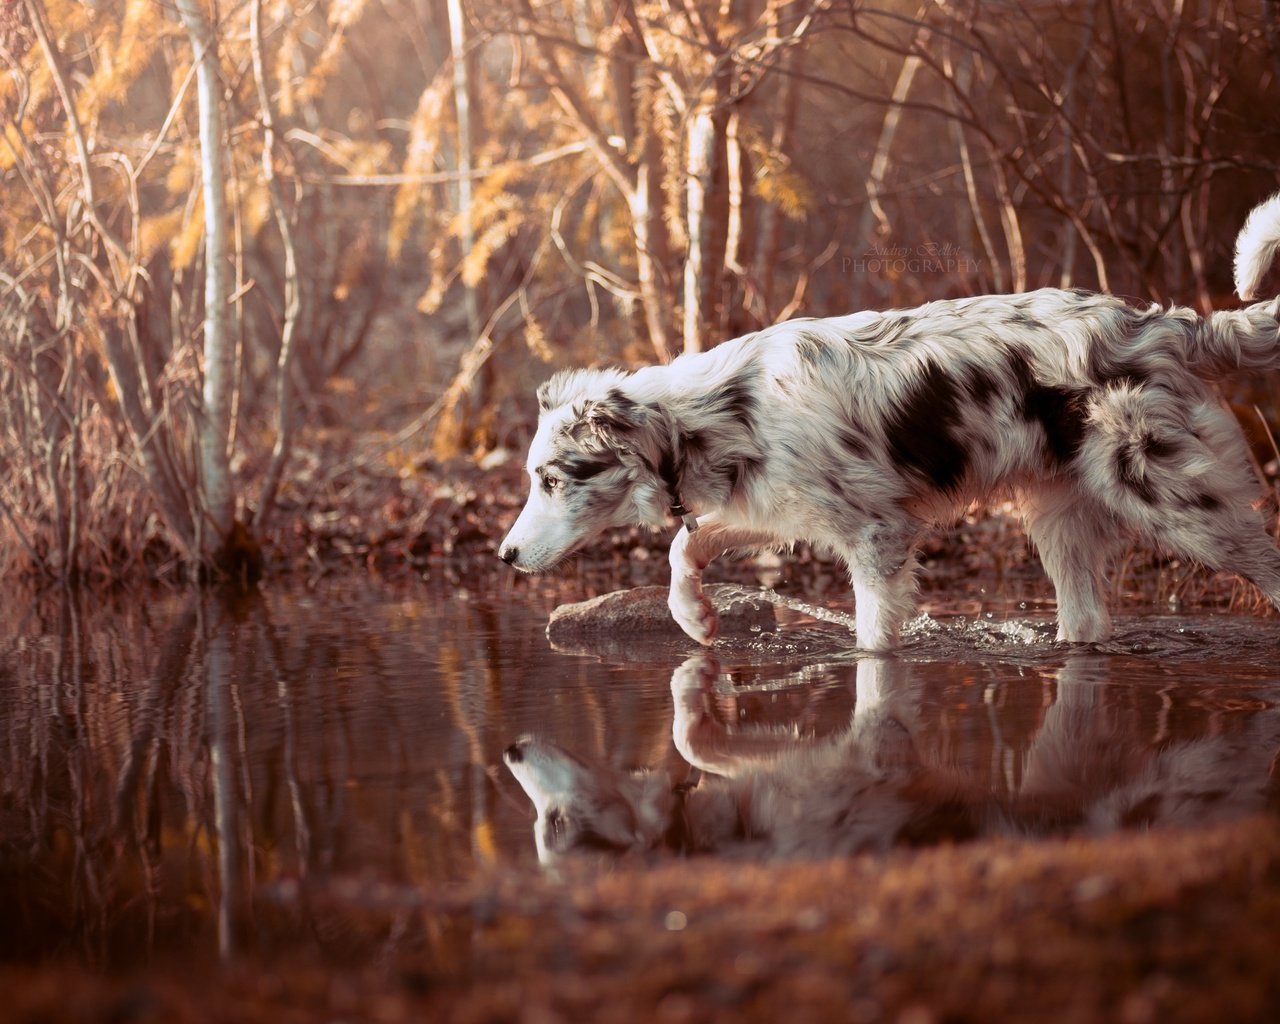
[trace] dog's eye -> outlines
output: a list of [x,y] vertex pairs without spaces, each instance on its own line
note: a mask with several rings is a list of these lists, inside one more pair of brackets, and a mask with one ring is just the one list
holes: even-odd
[[542,481],[545,489],[549,491],[553,491],[559,488],[562,484],[561,479],[553,474],[543,474]]
[[566,817],[558,809],[553,809],[548,812],[546,820],[548,825],[555,836],[560,837],[564,835],[568,825]]

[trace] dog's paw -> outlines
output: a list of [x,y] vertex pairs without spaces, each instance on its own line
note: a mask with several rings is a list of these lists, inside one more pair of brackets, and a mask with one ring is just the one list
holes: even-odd
[[704,646],[710,646],[718,633],[719,623],[718,615],[711,602],[702,591],[700,586],[695,585],[687,587],[672,587],[668,602],[668,606],[675,621],[688,636]]
[[720,674],[720,665],[712,655],[698,654],[690,657],[672,674],[671,685],[673,699],[678,706],[685,701],[698,698],[713,691],[714,685]]

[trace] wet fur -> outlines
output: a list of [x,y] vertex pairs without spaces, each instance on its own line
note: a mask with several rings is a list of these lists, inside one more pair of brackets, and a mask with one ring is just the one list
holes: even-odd
[[[1251,503],[1257,491],[1240,428],[1205,383],[1227,372],[1280,366],[1280,299],[1202,317],[1186,307],[1134,307],[1115,297],[1078,290],[1041,289],[1030,293],[933,302],[914,309],[788,321],[696,354],[636,371],[584,370],[561,373],[539,389],[540,421],[529,455],[530,499],[499,552],[522,571],[545,571],[602,531],[625,524],[667,527],[681,504],[698,516],[698,530],[680,529],[672,545],[671,613],[691,637],[710,644],[718,624],[701,588],[701,570],[725,550],[784,546],[804,540],[832,551],[847,563],[855,590],[859,645],[869,649],[889,649],[914,606],[916,542],[930,525],[954,518],[974,501],[1015,498],[1058,596],[1059,640],[1098,641],[1111,635],[1103,587],[1108,555],[1127,534],[1250,580],[1280,607],[1280,558]],[[1280,244],[1279,195],[1253,211],[1237,242],[1237,288],[1252,295]]]

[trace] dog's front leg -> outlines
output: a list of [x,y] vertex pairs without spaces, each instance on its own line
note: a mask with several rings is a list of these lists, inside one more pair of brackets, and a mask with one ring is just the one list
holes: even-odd
[[671,582],[668,605],[674,619],[686,634],[703,645],[711,645],[718,631],[718,615],[702,588],[702,572],[715,557],[730,549],[759,547],[772,543],[775,539],[762,533],[729,526],[709,515],[698,520],[698,528],[691,533],[686,527],[681,527],[670,547]]
[[778,762],[779,758],[793,751],[832,748],[837,741],[834,737],[816,741],[788,731],[769,729],[735,728],[732,732],[717,714],[714,705],[714,685],[721,672],[718,662],[708,655],[698,654],[689,658],[674,672],[671,682],[673,713],[672,735],[675,748],[690,765],[717,775],[732,778],[746,775]]

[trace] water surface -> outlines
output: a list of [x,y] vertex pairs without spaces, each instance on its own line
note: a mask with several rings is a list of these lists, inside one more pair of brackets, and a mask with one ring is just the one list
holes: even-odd
[[[688,777],[687,737],[672,704],[689,690],[679,673],[695,646],[613,638],[605,651],[553,649],[545,637],[546,616],[555,604],[591,593],[582,581],[549,582],[504,575],[467,579],[440,575],[426,581],[326,580],[312,586],[277,586],[231,603],[174,591],[99,597],[50,594],[9,610],[0,645],[0,957],[28,961],[62,957],[103,966],[234,955],[269,956],[281,949],[312,945],[333,956],[366,940],[386,941],[424,902],[441,901],[478,874],[536,871],[532,805],[502,764],[502,752],[517,736],[537,734],[603,770],[646,767]],[[761,736],[831,748],[874,700],[888,700],[910,739],[912,765],[976,806],[988,798],[1005,827],[1025,835],[1190,824],[1280,807],[1280,630],[1275,622],[1230,616],[1122,618],[1113,642],[1077,650],[1054,643],[1052,622],[1043,612],[989,605],[975,616],[946,615],[944,606],[910,624],[902,651],[891,659],[861,656],[843,628],[783,611],[781,629],[719,648],[699,694],[715,742],[745,751]]]

